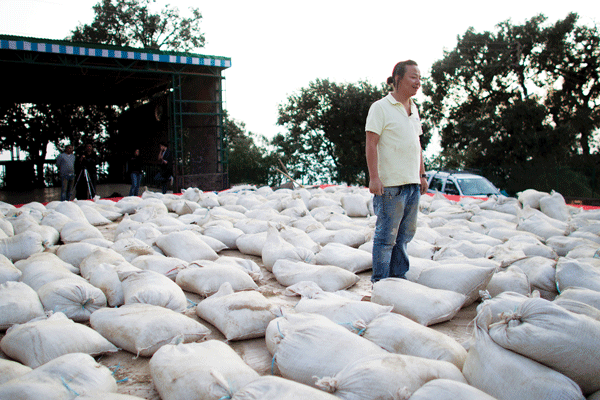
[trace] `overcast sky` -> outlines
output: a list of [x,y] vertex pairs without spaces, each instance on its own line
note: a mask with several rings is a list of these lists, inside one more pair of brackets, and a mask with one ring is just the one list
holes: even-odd
[[[550,22],[565,18],[569,12],[578,12],[581,24],[600,25],[600,0],[543,1],[537,0],[507,0],[502,2],[474,1],[422,1],[374,0],[365,1],[311,0],[296,1],[280,0],[173,0],[168,3],[178,7],[185,16],[189,6],[198,7],[204,16],[201,26],[208,45],[195,53],[229,57],[233,66],[225,71],[226,107],[233,118],[244,123],[249,131],[271,137],[284,130],[276,125],[278,105],[286,101],[289,96],[318,78],[351,83],[366,80],[373,84],[384,82],[390,74],[395,63],[409,58],[418,61],[423,76],[427,76],[432,63],[442,58],[445,50],[453,50],[458,35],[462,35],[471,26],[478,32],[493,30],[498,23],[510,19],[513,24],[520,24],[542,12]],[[80,23],[92,23],[94,15],[91,8],[99,0],[0,0],[0,34],[6,34],[57,39],[63,39]]]

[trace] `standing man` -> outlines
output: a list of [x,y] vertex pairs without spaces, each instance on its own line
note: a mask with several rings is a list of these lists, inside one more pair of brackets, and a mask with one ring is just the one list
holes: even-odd
[[385,97],[372,104],[366,122],[366,156],[369,173],[369,189],[374,195],[373,206],[377,217],[373,247],[373,271],[371,279],[373,283],[389,277],[404,278],[409,268],[409,260],[407,252],[407,244],[415,234],[420,195],[426,192],[427,184],[420,142],[422,130],[417,108],[411,98],[415,95],[420,87],[420,71],[415,61],[409,60],[397,63],[387,81],[393,90]]
[[162,181],[162,193],[166,195],[167,189],[167,185],[172,182],[172,174],[173,166],[172,155],[168,147],[166,142],[160,142],[160,149],[158,157],[160,164],[160,173]]
[[76,195],[78,200],[93,199],[96,193],[97,171],[98,158],[93,148],[92,144],[87,143],[85,146],[84,150],[78,158],[76,167],[78,175],[76,185]]
[[142,160],[140,156],[140,149],[135,149],[133,156],[129,161],[128,166],[130,172],[131,180],[131,185],[129,193],[129,196],[138,196],[142,177],[143,176],[142,169]]
[[73,153],[73,145],[67,145],[64,151],[57,156],[56,161],[56,165],[59,171],[59,175],[61,180],[61,195],[60,200],[63,201],[70,200],[75,177],[75,170],[74,166],[75,162],[75,156]]

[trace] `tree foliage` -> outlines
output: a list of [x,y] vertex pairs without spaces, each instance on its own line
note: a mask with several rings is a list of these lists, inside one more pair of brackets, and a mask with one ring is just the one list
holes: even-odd
[[[239,184],[272,185],[280,184],[280,180],[275,169],[277,161],[275,156],[266,149],[267,138],[247,131],[244,123],[231,119],[227,113],[225,119],[225,128],[224,143],[227,150],[229,180],[232,185]],[[260,147],[260,143],[266,144]]]
[[[12,104],[2,106],[0,121],[0,150],[10,150],[15,146],[20,150],[26,152],[29,158],[36,166],[36,186],[44,186],[43,168],[49,143],[59,147],[70,142],[76,148],[86,142],[96,142],[105,140],[109,133],[109,121],[114,115],[114,108],[102,106],[86,106],[43,104]],[[99,153],[107,150],[103,147]]]
[[[105,160],[112,147],[103,145],[114,130],[119,109],[112,106],[88,106],[57,104],[2,104],[0,111],[0,148],[5,151],[16,147],[28,154],[28,158],[37,165],[37,185],[44,186],[43,169],[48,144],[51,143],[60,148],[66,143],[72,143],[76,147],[87,141],[95,143],[101,158]],[[189,51],[203,46],[206,40],[198,27],[202,17],[197,8],[190,8],[191,17],[181,17],[178,9],[168,6],[155,14],[149,9],[154,0],[103,0],[94,6],[95,18],[92,23],[78,26],[67,40],[122,46],[132,46],[160,50]]]
[[[279,106],[278,124],[287,128],[287,133],[276,136],[272,142],[293,178],[308,183],[341,183],[366,185],[368,174],[365,155],[365,122],[371,103],[387,95],[387,88],[383,86],[378,87],[365,82],[339,84],[328,80],[317,79],[306,88],[302,88],[299,92],[290,96],[285,103]],[[427,141],[422,141],[422,146],[426,145]]]
[[200,30],[200,23],[202,16],[198,8],[190,8],[191,17],[181,17],[178,8],[168,5],[158,13],[154,13],[150,10],[150,6],[156,0],[103,0],[93,7],[95,18],[92,23],[78,26],[72,33],[70,40],[120,46],[128,46],[159,50],[192,51],[205,45],[205,39]]
[[570,14],[565,19],[548,26],[543,15],[536,16],[521,25],[514,25],[509,21],[500,23],[495,32],[476,33],[472,28],[459,37],[456,48],[444,54],[444,58],[433,64],[431,74],[424,86],[424,92],[430,99],[424,106],[424,115],[429,124],[438,128],[441,136],[442,158],[447,166],[456,168],[496,166],[496,177],[506,182],[515,177],[519,166],[534,165],[568,164],[579,154],[589,157],[592,152],[591,143],[600,126],[600,57],[599,35],[597,29],[577,25],[577,14]]

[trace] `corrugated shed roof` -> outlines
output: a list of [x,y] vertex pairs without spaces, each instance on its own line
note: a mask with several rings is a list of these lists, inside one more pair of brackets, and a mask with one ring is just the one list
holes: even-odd
[[0,35],[0,49],[19,50],[46,53],[69,54],[119,59],[140,60],[179,64],[213,66],[223,68],[229,68],[231,65],[231,59],[227,57],[216,56],[182,52],[147,49],[88,43],[76,42],[71,41],[8,35]]

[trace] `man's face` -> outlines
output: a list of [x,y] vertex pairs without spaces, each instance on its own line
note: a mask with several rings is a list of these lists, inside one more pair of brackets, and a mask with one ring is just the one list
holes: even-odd
[[420,71],[418,67],[414,65],[408,65],[404,76],[399,82],[400,89],[406,92],[411,97],[415,95],[418,91],[421,85],[421,78]]
[[91,153],[93,149],[93,148],[91,144],[87,144],[85,148],[86,152]]
[[70,146],[70,145],[65,148],[65,153],[68,154],[72,154],[73,152],[73,146]]

